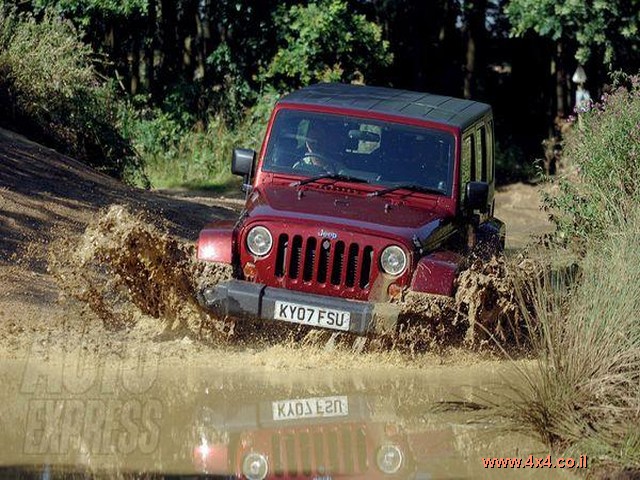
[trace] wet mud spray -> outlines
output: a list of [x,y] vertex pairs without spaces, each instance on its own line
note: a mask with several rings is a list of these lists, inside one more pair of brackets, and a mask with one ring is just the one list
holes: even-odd
[[[49,263],[50,269],[65,293],[82,302],[102,320],[107,328],[120,329],[130,327],[144,315],[157,319],[161,334],[187,335],[198,340],[219,341],[293,340],[304,345],[326,345],[332,348],[351,347],[358,342],[352,335],[313,330],[307,327],[283,325],[277,329],[268,328],[267,322],[215,318],[200,307],[195,294],[204,283],[211,284],[232,278],[230,266],[196,262],[194,246],[170,235],[167,228],[145,213],[133,212],[124,206],[114,205],[97,216],[78,240],[60,241],[51,248]],[[446,345],[466,345],[476,347],[489,344],[492,336],[499,340],[517,344],[521,341],[524,327],[515,284],[531,278],[533,269],[525,262],[508,262],[503,258],[494,258],[488,261],[474,260],[459,276],[455,298],[434,296],[408,292],[399,300],[402,310],[397,334],[383,338],[370,339],[366,344],[367,350],[394,349],[416,353]]]

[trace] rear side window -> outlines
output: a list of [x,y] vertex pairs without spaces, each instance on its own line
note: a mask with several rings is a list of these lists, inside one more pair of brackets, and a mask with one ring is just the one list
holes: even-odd
[[466,184],[472,180],[472,165],[474,165],[473,158],[473,135],[468,135],[463,139],[462,148],[461,174],[460,193],[460,201],[464,202],[466,188]]
[[475,146],[476,156],[475,160],[476,164],[474,179],[478,181],[487,181],[487,163],[486,140],[486,129],[484,125],[481,125],[476,131]]
[[492,119],[487,122],[486,135],[486,144],[487,166],[487,182],[494,182],[494,138],[493,131],[494,125]]

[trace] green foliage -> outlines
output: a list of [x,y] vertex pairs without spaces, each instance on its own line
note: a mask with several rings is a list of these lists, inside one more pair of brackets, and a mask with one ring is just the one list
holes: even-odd
[[91,49],[77,39],[76,32],[71,25],[58,21],[51,15],[47,15],[42,22],[37,22],[32,16],[25,16],[19,19],[14,16],[2,18],[2,29],[0,33],[0,55],[5,79],[11,82],[12,86],[23,94],[20,98],[26,104],[46,97],[53,90],[64,99],[70,99],[77,91],[79,86],[91,85],[96,79],[91,63]]
[[382,30],[378,25],[367,20],[364,15],[353,13],[344,0],[317,0],[306,5],[295,5],[287,9],[283,8],[278,11],[274,19],[280,34],[279,43],[280,47],[266,70],[262,75],[263,80],[281,91],[297,88],[314,82],[325,81],[361,81],[381,67],[389,66],[392,59],[387,41],[382,39]]
[[496,179],[501,184],[506,184],[521,181],[528,181],[534,179],[538,173],[536,166],[532,163],[523,163],[523,159],[527,158],[525,152],[517,144],[509,138],[504,138],[503,141],[496,141],[495,150],[495,157]]
[[221,81],[221,85],[217,87],[217,92],[224,92],[224,94],[217,96],[216,108],[225,115],[230,122],[235,123],[240,118],[245,106],[255,99],[255,94],[248,80],[243,75],[242,67],[238,63],[238,57],[233,54],[231,48],[227,42],[222,42],[216,49],[207,59],[207,63],[212,66],[214,70],[222,76]]
[[562,38],[574,40],[578,45],[576,59],[583,64],[596,52],[602,52],[602,60],[610,66],[625,62],[627,50],[637,51],[640,46],[639,34],[640,24],[640,0],[596,0],[592,2],[569,0],[510,0],[505,9],[513,27],[512,34],[521,36],[531,29],[541,36],[557,40]]
[[52,12],[73,19],[75,23],[87,27],[96,16],[126,16],[135,13],[142,13],[146,12],[148,4],[148,0],[31,0],[35,13]]
[[[587,453],[592,467],[599,463],[611,469],[640,468],[640,439],[638,435],[640,420],[640,325],[637,312],[640,307],[640,251],[637,247],[640,213],[640,77],[630,77],[627,87],[619,87],[578,119],[566,144],[565,153],[570,172],[546,198],[546,203],[554,212],[559,235],[565,239],[578,239],[582,257],[578,275],[573,275],[570,289],[558,288],[560,282],[546,271],[532,288],[533,295],[522,295],[535,299],[532,313],[523,299],[521,307],[528,320],[536,362],[534,368],[519,370],[523,381],[514,385],[512,395],[503,411],[512,416],[518,428],[537,434],[542,440],[569,456]],[[544,250],[547,259],[551,252]]]
[[0,13],[0,107],[2,122],[14,129],[26,132],[33,137],[117,176],[122,177],[138,166],[138,161],[127,143],[117,131],[117,100],[110,85],[101,83],[92,65],[92,53],[90,48],[79,40],[78,34],[72,25],[48,13],[39,22],[32,16]]
[[154,188],[168,188],[184,186],[193,188],[220,187],[233,183],[234,179],[230,171],[230,162],[232,149],[241,146],[255,149],[259,148],[274,101],[273,95],[265,95],[254,108],[249,110],[233,129],[222,115],[213,116],[207,119],[206,126],[188,127],[170,113],[157,108],[153,109],[128,106],[121,113],[122,132],[129,138],[144,161],[144,173]]
[[619,87],[612,93],[604,96],[601,103],[582,115],[566,143],[564,156],[570,164],[570,174],[558,180],[558,193],[546,197],[545,204],[553,213],[552,218],[557,225],[558,235],[565,240],[576,240],[583,246],[592,241],[604,238],[608,231],[616,231],[625,227],[626,220],[638,207],[640,200],[640,77],[631,77],[629,87]]

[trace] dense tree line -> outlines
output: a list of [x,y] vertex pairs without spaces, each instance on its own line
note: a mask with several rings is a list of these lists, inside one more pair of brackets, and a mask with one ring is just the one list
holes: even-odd
[[313,81],[329,80],[358,81],[484,100],[495,106],[503,142],[514,142],[530,153],[539,154],[540,140],[550,133],[556,117],[571,114],[575,89],[570,76],[579,64],[584,64],[592,97],[599,96],[611,70],[637,71],[640,66],[638,30],[640,23],[640,0],[619,0],[580,2],[566,0],[128,0],[6,0],[0,5],[39,16],[51,11],[80,28],[86,42],[92,46],[102,75],[116,79],[124,95],[143,96],[149,104],[177,109],[204,122],[212,112],[224,112],[231,121],[243,108],[254,104],[265,89],[285,91]]

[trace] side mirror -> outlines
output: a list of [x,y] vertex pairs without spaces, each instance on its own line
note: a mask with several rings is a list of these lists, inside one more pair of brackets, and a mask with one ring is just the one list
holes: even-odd
[[468,211],[479,210],[484,213],[487,208],[489,193],[489,183],[473,181],[468,183],[467,182],[465,196],[465,206]]
[[251,173],[256,154],[255,150],[245,149],[234,149],[232,156],[231,170],[233,174],[248,177]]

